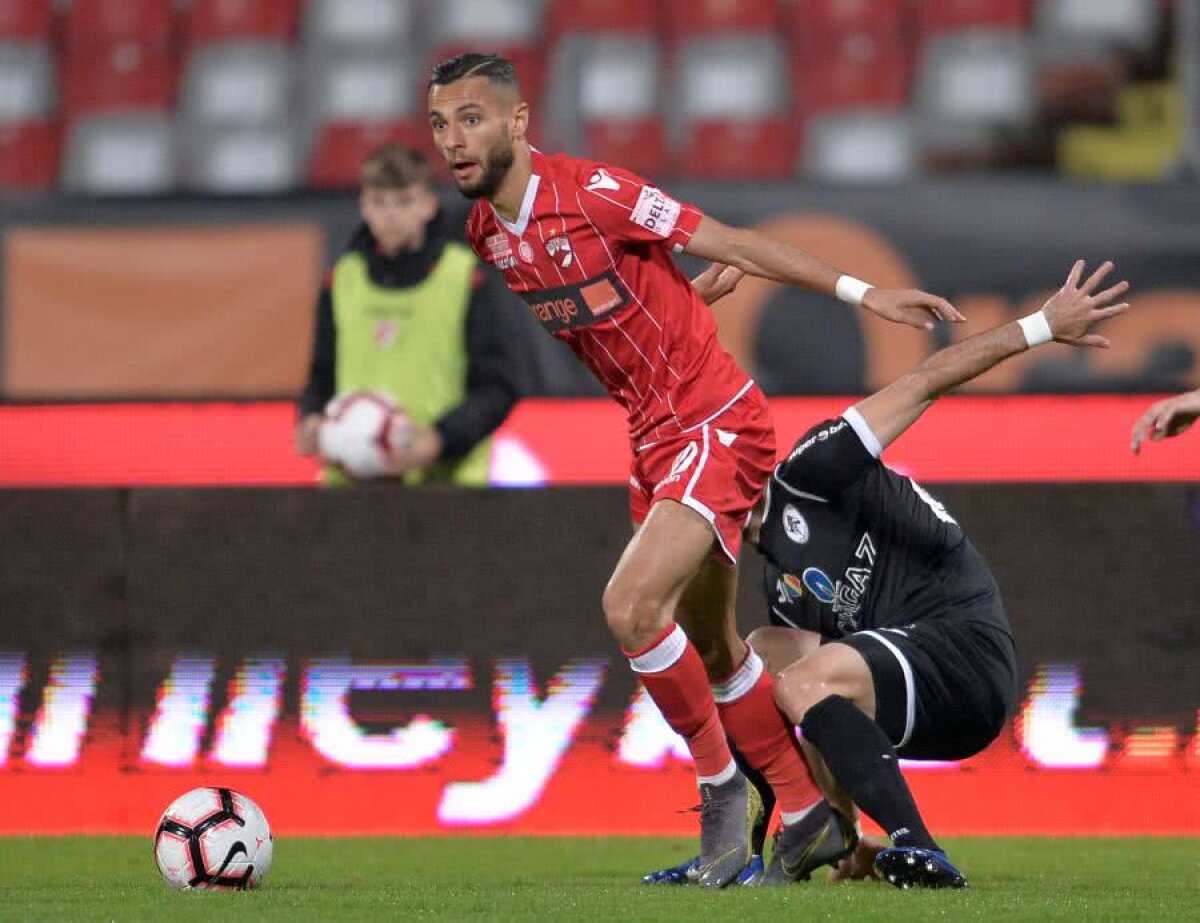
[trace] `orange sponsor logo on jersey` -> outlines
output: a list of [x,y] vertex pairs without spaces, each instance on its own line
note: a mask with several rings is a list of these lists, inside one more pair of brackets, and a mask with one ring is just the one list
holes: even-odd
[[530,304],[530,309],[542,324],[554,320],[568,326],[580,311],[574,298],[564,297]]

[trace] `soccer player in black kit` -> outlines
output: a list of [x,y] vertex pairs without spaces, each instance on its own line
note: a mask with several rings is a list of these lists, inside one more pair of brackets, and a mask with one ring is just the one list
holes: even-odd
[[[889,469],[878,457],[943,394],[1014,355],[1051,340],[1077,346],[1108,347],[1108,340],[1088,330],[1093,324],[1128,310],[1128,304],[1113,304],[1129,287],[1123,282],[1097,292],[1113,265],[1106,262],[1081,284],[1084,263],[1078,261],[1063,286],[1036,314],[975,335],[936,353],[904,377],[805,433],[775,471],[748,532],[766,560],[765,588],[771,627],[758,629],[750,639],[776,677],[776,702],[803,732],[805,752],[827,798],[800,823],[783,828],[760,884],[780,884],[808,878],[812,871],[850,856],[857,841],[852,815],[856,806],[882,826],[893,844],[874,856],[877,874],[898,887],[965,887],[966,881],[928,831],[898,766],[898,758],[959,760],[980,752],[999,734],[1017,695],[1015,652],[1011,631],[992,572],[949,512],[916,482]],[[679,880],[681,867],[648,876],[646,880]]]

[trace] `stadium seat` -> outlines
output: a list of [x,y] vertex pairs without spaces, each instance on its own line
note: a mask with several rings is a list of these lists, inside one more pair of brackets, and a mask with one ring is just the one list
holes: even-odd
[[1039,0],[1036,19],[1036,33],[1040,45],[1050,52],[1056,47],[1066,52],[1117,48],[1129,50],[1144,51],[1150,48],[1158,37],[1161,12],[1160,4],[1143,0],[1106,0],[1102,3],[1080,3],[1075,0]]
[[417,104],[415,76],[410,62],[393,53],[374,51],[368,54],[349,54],[321,57],[307,62],[305,101],[314,123],[337,121],[347,122],[394,121],[414,116]]
[[1029,0],[922,0],[916,7],[919,29],[923,35],[974,29],[1009,30],[1026,30],[1029,20]]
[[547,29],[552,39],[579,33],[589,34],[620,33],[628,35],[657,33],[662,23],[662,8],[659,0],[645,0],[635,3],[624,0],[550,0],[546,15]]
[[585,126],[584,150],[593,159],[618,165],[646,177],[658,177],[667,172],[670,164],[665,124],[657,115],[635,118],[614,118],[590,121]]
[[117,45],[132,45],[140,47],[146,57],[166,56],[171,52],[174,33],[174,13],[171,0],[74,0],[64,15],[64,51],[67,59],[79,59],[100,54]]
[[99,195],[155,195],[171,191],[175,180],[173,127],[170,119],[160,115],[85,116],[72,123],[67,139],[62,178],[62,187],[71,192]]
[[714,38],[697,38],[684,43],[679,52],[674,87],[676,103],[671,109],[682,121],[674,127],[675,151],[680,171],[688,175],[722,177],[745,176],[758,178],[789,175],[792,171],[795,131],[789,96],[788,68],[783,45],[776,35],[737,35]]
[[290,41],[295,33],[301,0],[194,0],[184,16],[184,34],[187,47],[237,40]]
[[58,125],[50,121],[40,121],[8,122],[0,121],[0,190],[43,190],[52,188],[57,182],[60,138]]
[[[661,57],[658,41],[651,35],[632,33],[591,35],[568,35],[557,44],[548,82],[550,88],[545,127],[555,144],[572,151],[621,164],[635,170],[650,169],[653,173],[662,170],[666,134],[658,115],[661,92]],[[625,157],[634,153],[637,164]]]
[[427,154],[436,167],[437,159],[430,149],[429,130],[423,120],[410,119],[387,122],[332,122],[321,126],[317,132],[307,168],[307,181],[311,187],[319,189],[353,188],[359,184],[361,164],[371,152],[386,143],[402,143],[416,148]]
[[303,29],[305,43],[312,48],[385,46],[395,49],[420,46],[413,39],[417,18],[418,0],[307,0],[304,10]]
[[541,0],[439,0],[428,8],[428,37],[431,44],[436,46],[467,45],[478,47],[483,43],[489,51],[492,47],[528,47],[539,41],[542,29]]
[[182,90],[182,117],[187,123],[263,125],[283,121],[287,116],[291,94],[292,63],[288,47],[279,43],[238,42],[201,47],[189,60]]
[[805,0],[796,4],[793,29],[799,46],[806,52],[852,36],[870,36],[879,41],[889,40],[894,42],[908,39],[910,28],[909,6],[905,0]]
[[55,103],[55,80],[50,50],[47,45],[18,42],[0,42],[0,123],[12,123],[37,119],[52,113]]
[[874,183],[897,182],[912,178],[918,171],[918,157],[914,130],[909,117],[900,113],[863,111],[822,116],[808,121],[805,128],[806,150],[804,161],[805,174],[809,179],[835,183]]
[[273,194],[286,192],[295,188],[299,177],[299,158],[293,133],[286,125],[269,126],[242,126],[230,128],[210,128],[190,133],[187,140],[183,177],[188,187],[198,192],[224,194]]
[[45,42],[50,39],[53,19],[52,0],[0,0],[0,41],[19,41]]
[[900,108],[908,105],[911,79],[911,56],[907,46],[896,40],[878,39],[869,34],[861,33],[834,39],[799,56],[799,84],[795,93],[804,112],[808,115],[843,109],[872,108]]
[[141,46],[124,44],[111,47],[107,53],[66,62],[62,77],[63,112],[68,121],[82,114],[125,111],[167,111],[172,107],[174,100],[175,69],[166,58],[148,59],[143,56]]
[[665,24],[669,35],[676,39],[744,33],[777,33],[781,25],[780,7],[777,0],[665,0]]
[[921,146],[929,155],[986,157],[999,139],[1011,141],[1028,130],[1037,109],[1031,48],[1024,36],[1015,33],[964,32],[936,37],[924,42],[914,92]]

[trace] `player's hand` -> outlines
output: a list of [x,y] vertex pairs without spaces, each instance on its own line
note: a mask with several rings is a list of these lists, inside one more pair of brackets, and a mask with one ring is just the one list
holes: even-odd
[[1077,260],[1063,286],[1041,308],[1057,342],[1078,346],[1108,348],[1111,344],[1106,337],[1088,332],[1092,325],[1127,311],[1129,303],[1113,303],[1130,288],[1128,282],[1123,281],[1101,291],[1096,291],[1115,266],[1107,260],[1081,284],[1080,280],[1085,268],[1084,260]]
[[298,421],[294,431],[294,447],[298,455],[309,457],[316,457],[319,453],[319,443],[318,434],[321,422],[323,418],[321,413],[312,413],[305,416]]
[[443,441],[438,429],[408,421],[404,426],[401,434],[393,430],[393,436],[396,440],[388,455],[385,472],[390,476],[402,476],[410,471],[426,468],[440,457],[443,449]]
[[1143,442],[1148,438],[1152,441],[1160,441],[1165,438],[1174,437],[1187,430],[1200,415],[1200,389],[1156,402],[1142,414],[1133,427],[1131,447],[1134,454],[1138,453]]
[[963,322],[966,318],[945,299],[919,290],[911,289],[890,289],[870,288],[863,297],[862,306],[869,311],[885,319],[921,329],[931,329],[937,320]]
[[737,286],[745,274],[741,269],[717,262],[711,262],[698,276],[691,280],[692,286],[704,301],[709,305],[713,304],[735,290]]
[[887,847],[886,843],[871,837],[863,836],[859,840],[854,851],[848,856],[837,863],[830,873],[829,880],[835,882],[850,880],[881,880],[873,863],[877,854]]

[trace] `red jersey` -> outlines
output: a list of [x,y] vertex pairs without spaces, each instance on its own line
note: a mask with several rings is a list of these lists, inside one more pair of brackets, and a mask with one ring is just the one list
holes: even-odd
[[631,441],[638,448],[704,425],[747,392],[753,383],[717,341],[715,319],[671,257],[670,250],[682,250],[702,219],[700,210],[677,201],[630,172],[595,162],[533,152],[533,170],[515,225],[500,218],[487,200],[477,202],[468,218],[467,238],[475,252],[502,272],[510,289],[522,298],[540,323],[570,348],[627,411]]

